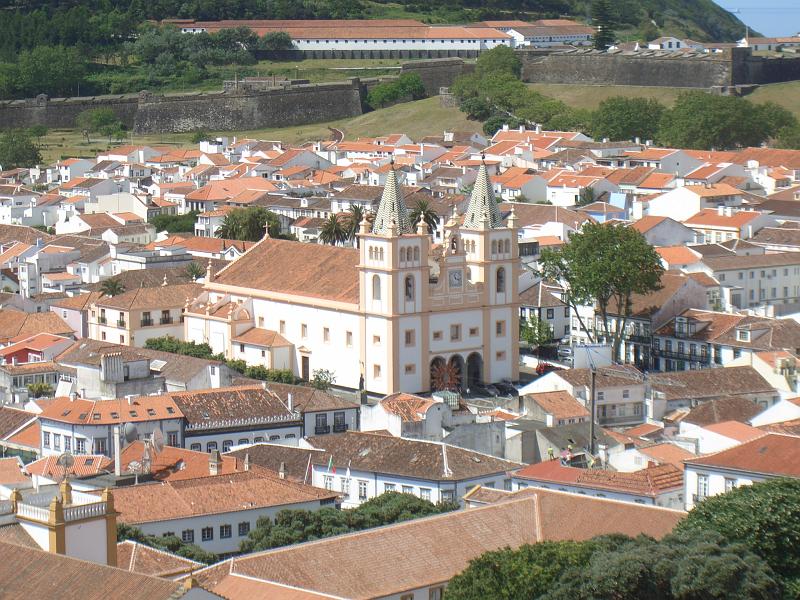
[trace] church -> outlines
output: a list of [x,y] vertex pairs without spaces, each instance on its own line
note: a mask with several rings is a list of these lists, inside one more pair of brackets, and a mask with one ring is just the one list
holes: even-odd
[[454,213],[446,224],[442,244],[434,246],[425,222],[411,223],[395,170],[390,170],[374,222],[361,221],[357,249],[264,238],[213,276],[209,268],[202,293],[184,309],[185,340],[209,344],[215,353],[274,369],[291,369],[299,378],[310,379],[317,368],[333,371],[336,385],[383,395],[399,392],[420,393],[436,390],[460,390],[476,384],[518,379],[518,290],[519,260],[515,214],[511,212],[504,227],[485,165],[481,166],[464,216]]

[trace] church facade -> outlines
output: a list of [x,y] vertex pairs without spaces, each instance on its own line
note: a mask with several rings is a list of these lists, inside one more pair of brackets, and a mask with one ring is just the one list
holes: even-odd
[[440,389],[465,389],[474,384],[518,379],[518,284],[519,258],[514,214],[504,227],[484,165],[479,172],[465,216],[454,214],[445,226],[443,245],[434,247],[425,223],[411,224],[395,171],[390,171],[374,223],[361,222],[357,249],[308,244],[265,238],[213,277],[208,271],[202,294],[185,308],[185,340],[209,344],[216,353],[271,368],[287,368],[306,380],[319,368],[333,371],[337,385],[384,395],[397,392],[419,393]]

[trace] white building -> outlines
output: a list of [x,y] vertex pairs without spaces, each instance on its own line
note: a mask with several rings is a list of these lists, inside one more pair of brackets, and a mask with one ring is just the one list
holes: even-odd
[[334,370],[337,385],[385,395],[400,391],[414,393],[435,389],[457,389],[474,383],[517,379],[518,369],[518,258],[516,222],[513,212],[504,228],[485,167],[481,166],[463,224],[455,216],[447,222],[443,256],[431,256],[431,238],[424,224],[411,224],[394,170],[390,171],[372,231],[367,221],[362,222],[358,249],[305,244],[265,238],[212,278],[207,275],[202,294],[186,308],[185,340],[207,344],[230,359],[236,351],[235,339],[253,329],[274,332],[292,344],[290,369],[307,381],[318,368]]
[[721,494],[743,485],[747,485],[779,477],[800,478],[800,462],[796,458],[800,452],[800,437],[770,433],[758,438],[715,454],[699,457],[685,461],[685,487],[686,511],[690,509],[707,497]]

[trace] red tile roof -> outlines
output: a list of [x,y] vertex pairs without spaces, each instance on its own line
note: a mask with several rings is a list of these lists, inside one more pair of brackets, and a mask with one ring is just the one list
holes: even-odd
[[800,437],[773,433],[769,433],[759,438],[745,442],[732,448],[713,454],[684,461],[686,465],[705,467],[714,467],[774,476],[783,476],[800,478]]

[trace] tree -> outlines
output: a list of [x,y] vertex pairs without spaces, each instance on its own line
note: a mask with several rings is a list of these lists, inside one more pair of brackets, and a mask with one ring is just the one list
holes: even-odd
[[76,94],[78,86],[85,75],[87,61],[85,55],[74,47],[40,45],[20,53],[16,67],[16,85],[18,93],[27,96],[34,96],[41,93],[64,96]]
[[53,388],[49,384],[45,383],[29,383],[27,387],[29,395],[34,398],[38,398],[46,396],[52,396],[53,392]]
[[273,32],[269,32],[260,39],[259,48],[266,51],[283,51],[292,50],[294,46],[291,36],[288,33],[280,31],[275,31]]
[[312,378],[310,382],[311,386],[319,390],[326,391],[330,389],[334,384],[336,380],[335,372],[325,369],[315,369],[312,374]]
[[784,580],[789,588],[800,594],[800,559],[797,552],[800,547],[800,506],[797,501],[800,496],[800,479],[774,479],[765,482],[736,488],[721,495],[707,498],[693,508],[675,530],[679,532],[704,534],[715,531],[730,543],[741,543],[767,562],[772,569]]
[[437,230],[439,219],[437,214],[431,206],[429,201],[425,199],[419,199],[415,204],[409,215],[410,220],[414,226],[422,219],[427,226],[429,234],[433,234]]
[[357,235],[360,230],[360,225],[365,217],[369,220],[371,219],[372,215],[364,210],[362,206],[356,204],[352,204],[347,212],[345,224],[345,228],[347,239],[353,242],[356,247],[358,247],[358,239]]
[[333,245],[342,245],[348,238],[348,233],[342,219],[336,214],[331,214],[324,222],[320,230],[319,240],[323,243]]
[[760,113],[752,103],[740,97],[714,95],[699,91],[681,93],[672,108],[664,111],[659,124],[657,139],[664,146],[682,148],[727,150],[748,146],[758,146],[770,136],[770,124],[761,118]]
[[395,492],[387,492],[352,509],[338,510],[331,508],[323,508],[317,511],[291,509],[279,511],[273,522],[269,517],[262,517],[258,519],[256,526],[242,543],[240,549],[244,553],[267,550],[273,548],[391,524],[403,521],[447,512],[458,508],[457,503],[443,503],[436,505],[412,495]]
[[483,600],[489,598],[508,600],[537,598],[546,593],[555,583],[566,568],[584,566],[592,556],[595,547],[590,543],[568,541],[556,542],[547,541],[529,545],[524,545],[515,550],[505,549],[488,552],[470,561],[469,566],[462,572],[451,579],[446,591],[446,600]]
[[613,28],[612,9],[610,0],[593,0],[591,8],[592,23],[596,30],[593,40],[594,48],[600,50],[605,50],[614,43],[615,35]]
[[101,283],[100,290],[103,294],[107,296],[112,297],[119,295],[125,292],[125,287],[123,283],[117,278],[111,278],[105,280]]
[[424,84],[419,74],[415,73],[404,73],[394,80],[381,83],[373,87],[369,92],[367,96],[367,104],[374,109],[381,108],[400,101],[421,99],[426,96]]
[[275,214],[263,207],[250,207],[248,208],[234,209],[226,215],[220,227],[215,234],[217,238],[231,239],[247,241],[258,241],[263,238],[267,222],[270,237],[276,238],[280,236],[280,222]]
[[[643,295],[660,289],[660,281],[663,270],[659,256],[640,233],[631,227],[605,224],[587,223],[580,232],[573,234],[568,242],[558,249],[543,249],[539,263],[539,273],[543,280],[559,281],[565,288],[565,301],[578,317],[581,326],[591,341],[595,340],[577,311],[579,305],[594,304],[600,316],[605,338],[613,343],[612,356],[616,357],[631,313],[634,294]],[[612,316],[616,326],[612,329]]]
[[87,143],[90,143],[90,133],[101,133],[110,137],[117,131],[124,129],[122,124],[111,108],[97,108],[95,109],[89,109],[78,114],[75,120],[76,127],[83,130]]
[[587,186],[588,187],[581,188],[579,193],[579,197],[576,205],[580,207],[588,205],[594,203],[596,199],[596,191],[593,187]]
[[785,127],[778,131],[776,138],[775,145],[777,148],[790,149],[800,149],[800,125],[791,126]]
[[212,359],[214,355],[213,351],[209,345],[205,343],[199,344],[192,342],[181,341],[174,337],[168,335],[155,338],[150,338],[145,341],[145,348],[149,349],[207,359]]
[[31,137],[36,138],[38,143],[41,143],[41,138],[48,134],[48,129],[46,125],[40,124],[36,124],[27,128],[27,134]]
[[535,316],[526,320],[520,319],[520,340],[525,342],[532,347],[538,347],[550,342],[553,338],[553,331],[549,324]]
[[206,564],[211,564],[219,560],[215,554],[208,552],[193,544],[187,544],[177,537],[173,535],[169,536],[157,536],[144,534],[141,529],[122,523],[117,523],[117,541],[129,540],[134,541],[147,546],[176,554],[185,558]]
[[161,214],[149,219],[157,231],[166,231],[170,234],[193,232],[198,213],[195,210],[187,213],[179,215],[167,214]]
[[192,135],[190,140],[192,144],[198,144],[204,141],[209,140],[211,136],[207,130],[203,129],[197,129],[192,132]]
[[38,147],[30,138],[27,133],[21,130],[10,130],[0,134],[0,167],[3,169],[10,169],[22,167],[31,167],[41,162],[42,158]]
[[511,48],[507,46],[501,45],[480,54],[476,62],[475,72],[479,79],[491,74],[508,73],[519,79],[521,75],[521,60],[515,51]]
[[623,97],[618,96],[603,100],[593,114],[591,121],[591,134],[596,139],[608,138],[613,141],[634,139],[636,137],[643,139],[654,139],[658,131],[658,124],[666,107],[654,99]]
[[193,261],[187,265],[186,270],[186,274],[193,282],[205,275],[205,270],[196,262]]

